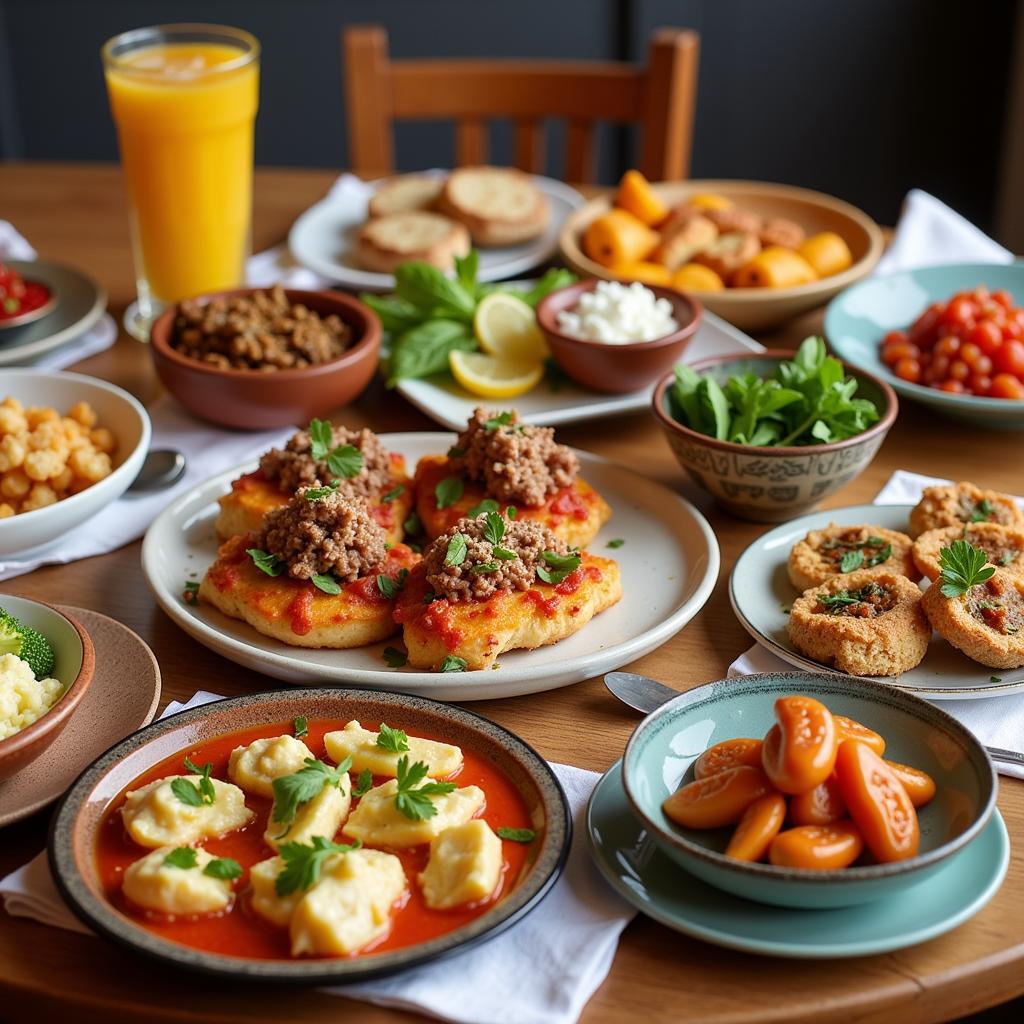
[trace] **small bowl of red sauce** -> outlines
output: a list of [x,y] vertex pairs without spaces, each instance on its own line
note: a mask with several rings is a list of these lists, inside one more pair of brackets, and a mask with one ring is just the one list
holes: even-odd
[[36,321],[52,312],[57,305],[58,297],[44,282],[24,278],[20,272],[9,264],[0,263],[0,330],[22,326]]

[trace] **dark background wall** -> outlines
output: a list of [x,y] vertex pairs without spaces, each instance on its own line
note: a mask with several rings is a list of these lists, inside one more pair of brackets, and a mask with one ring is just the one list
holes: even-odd
[[[463,55],[644,59],[648,34],[659,25],[691,26],[702,34],[702,51],[693,175],[781,180],[829,191],[862,206],[882,222],[893,222],[906,189],[915,185],[933,192],[991,231],[995,220],[999,168],[1005,140],[1013,39],[1019,4],[1013,0],[779,0],[259,0],[0,0],[0,158],[114,160],[117,146],[107,107],[98,53],[103,40],[125,29],[151,23],[195,20],[239,25],[259,36],[264,49],[256,160],[262,164],[345,167],[346,151],[338,33],[346,24],[374,22],[387,26],[394,57]],[[452,127],[420,123],[400,127],[397,150],[403,170],[451,163]],[[631,132],[609,128],[601,137],[599,168],[602,180],[613,181],[629,162]],[[496,126],[494,160],[510,159],[507,126]],[[559,174],[559,162],[552,157],[550,172]]]

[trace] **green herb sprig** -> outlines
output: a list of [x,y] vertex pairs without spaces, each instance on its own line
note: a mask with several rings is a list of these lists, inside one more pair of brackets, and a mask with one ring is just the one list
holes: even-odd
[[280,560],[277,556],[255,548],[246,549],[246,553],[251,559],[256,568],[270,576],[275,577],[281,574],[285,568],[285,563]]
[[289,825],[294,821],[300,805],[314,798],[327,786],[335,786],[343,790],[351,764],[351,757],[347,757],[334,768],[315,758],[306,758],[302,769],[295,773],[274,779],[272,783],[274,801],[271,817],[272,822]]
[[381,722],[375,745],[389,752],[400,753],[410,751],[407,733],[399,729],[394,729]]
[[404,816],[412,820],[426,820],[438,814],[431,797],[449,793],[455,790],[456,786],[454,782],[439,782],[433,781],[422,784],[428,773],[429,767],[426,763],[417,761],[410,765],[408,755],[403,755],[397,762],[396,770],[397,792],[395,798],[396,809]]
[[560,583],[581,565],[581,557],[577,549],[563,555],[547,549],[540,554],[545,565],[537,567],[537,575],[544,582],[550,584],[556,584]]
[[939,554],[941,590],[942,595],[948,598],[952,598],[964,595],[974,586],[988,580],[995,573],[995,568],[988,565],[988,557],[984,550],[975,547],[965,540],[954,540],[952,544],[941,549]]
[[321,836],[314,836],[309,845],[295,842],[283,843],[278,848],[278,854],[286,864],[275,880],[275,890],[278,896],[286,896],[297,891],[307,891],[319,880],[324,860],[335,854],[343,854],[359,849],[362,843],[358,840],[348,844],[336,844]]
[[333,446],[333,431],[329,421],[314,418],[310,423],[308,429],[311,442],[310,453],[315,462],[326,462],[328,468],[335,477],[351,478],[357,476],[362,470],[364,463],[363,453],[351,444]]
[[536,837],[535,831],[527,828],[520,828],[498,827],[495,833],[502,839],[519,843],[527,844],[533,841]]
[[187,778],[175,778],[171,783],[171,791],[179,801],[189,806],[198,807],[213,805],[216,799],[216,791],[211,778],[212,764],[208,762],[201,767],[194,764],[189,758],[184,757],[184,768],[191,774],[201,776],[198,785]]

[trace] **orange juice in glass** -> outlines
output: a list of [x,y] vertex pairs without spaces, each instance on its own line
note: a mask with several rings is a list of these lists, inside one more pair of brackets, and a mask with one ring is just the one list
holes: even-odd
[[107,41],[102,52],[110,104],[116,125],[130,206],[138,299],[125,315],[125,327],[135,336],[147,340],[150,322],[168,305],[201,293],[234,287],[244,283],[244,263],[249,253],[252,200],[253,132],[258,100],[259,44],[253,36],[239,29],[209,25],[168,25],[129,31]]

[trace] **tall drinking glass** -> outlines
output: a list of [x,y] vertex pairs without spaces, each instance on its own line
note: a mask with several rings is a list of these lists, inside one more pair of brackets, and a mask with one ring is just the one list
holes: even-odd
[[125,326],[134,336],[147,341],[151,321],[168,305],[204,292],[234,287],[243,283],[245,258],[249,255],[252,201],[253,131],[258,102],[259,43],[251,34],[238,29],[211,25],[183,24],[138,29],[116,36],[104,45],[102,55],[111,109],[116,124],[129,202],[138,298],[125,315]]

